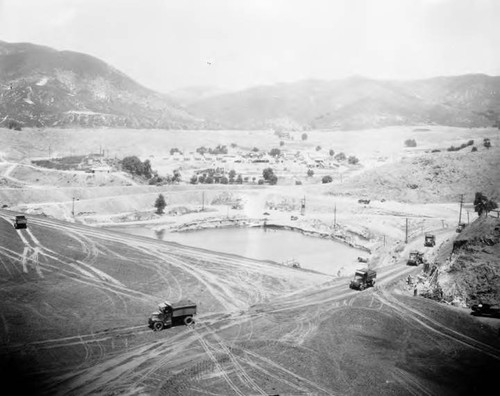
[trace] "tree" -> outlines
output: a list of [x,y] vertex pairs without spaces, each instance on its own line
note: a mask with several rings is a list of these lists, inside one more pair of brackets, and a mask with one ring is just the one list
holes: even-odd
[[275,158],[280,156],[281,152],[280,149],[276,148],[273,148],[269,153],[270,156],[275,157]]
[[170,155],[172,155],[177,152],[177,153],[182,154],[182,152],[177,148],[172,148],[170,151]]
[[156,213],[158,214],[162,214],[164,213],[164,209],[166,206],[166,202],[164,196],[161,194],[160,193],[156,200],[154,206],[157,210]]
[[269,167],[264,169],[262,175],[263,173],[263,176],[264,180],[269,181],[272,175],[274,175],[274,173],[273,169]]
[[259,179],[258,181],[258,185],[263,185],[265,183],[264,179]]
[[414,139],[406,139],[404,143],[406,147],[416,147],[417,145],[416,140]]
[[337,154],[336,154],[334,158],[338,161],[344,161],[346,159],[346,155],[342,152],[341,152]]
[[150,179],[152,176],[152,171],[151,164],[149,159],[146,159],[142,165],[142,174],[148,179]]
[[484,194],[480,192],[476,192],[475,197],[474,203],[475,213],[476,211],[480,217],[483,213],[486,214],[490,211],[494,209],[499,208],[498,207],[497,203],[487,198]]
[[175,182],[180,182],[181,180],[181,175],[179,170],[177,169],[173,171],[173,176],[172,181]]
[[279,146],[284,146],[285,142],[281,140],[279,144],[281,145]]
[[259,152],[259,149],[257,147],[253,147],[252,151],[255,152]]
[[223,184],[228,184],[228,178],[226,176],[222,176],[220,181],[222,185]]
[[236,175],[236,171],[233,169],[231,169],[228,174],[229,178],[230,179],[234,179]]
[[214,180],[212,176],[208,176],[207,178],[206,176],[205,183],[208,184],[213,184],[214,182]]
[[333,157],[335,153],[336,152],[332,149],[329,150],[329,154],[332,158]]
[[190,183],[193,184],[197,184],[198,182],[198,177],[195,175],[193,175],[190,180]]
[[301,139],[304,141],[308,139],[308,137],[307,133],[303,133],[301,136]]
[[272,174],[269,179],[269,184],[272,185],[276,185],[278,180],[278,177],[274,174]]
[[314,171],[312,169],[308,169],[307,174],[308,177],[312,177],[314,175]]
[[323,184],[330,183],[333,181],[332,177],[329,175],[327,175],[322,178],[322,182]]
[[319,145],[317,146],[316,147],[316,151],[319,151],[323,148]]
[[132,174],[139,175],[143,174],[142,173],[143,165],[139,158],[136,156],[128,156],[124,158],[123,158],[122,162],[121,162],[123,170],[124,170]]
[[196,148],[196,152],[202,155],[203,155],[208,152],[208,149],[203,146]]
[[238,184],[242,184],[243,182],[243,178],[241,174],[240,173],[237,177],[236,182]]
[[353,164],[354,165],[358,163],[359,161],[359,159],[357,157],[353,156],[349,156],[348,161],[349,164]]

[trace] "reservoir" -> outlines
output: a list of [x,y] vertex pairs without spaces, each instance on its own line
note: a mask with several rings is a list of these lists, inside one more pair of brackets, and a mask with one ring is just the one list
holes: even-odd
[[242,227],[206,229],[202,230],[179,232],[159,232],[143,226],[125,226],[123,227],[109,227],[114,230],[130,234],[160,239],[166,241],[175,242],[185,245],[262,260],[270,260],[281,263],[293,260],[298,262],[302,268],[310,269],[331,275],[350,275],[353,269],[364,266],[356,260],[358,256],[367,256],[366,252],[336,241],[304,235],[298,232],[280,229],[255,227],[246,228]]

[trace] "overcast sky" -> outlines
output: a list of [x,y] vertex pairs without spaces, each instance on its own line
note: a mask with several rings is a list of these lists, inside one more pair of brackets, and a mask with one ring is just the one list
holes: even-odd
[[500,1],[495,0],[104,0],[0,0],[0,40],[11,42],[28,42],[87,53],[102,59],[148,87],[165,92],[181,87],[203,85],[232,89],[312,78],[331,80],[353,75],[390,79],[409,79],[470,73],[500,74]]

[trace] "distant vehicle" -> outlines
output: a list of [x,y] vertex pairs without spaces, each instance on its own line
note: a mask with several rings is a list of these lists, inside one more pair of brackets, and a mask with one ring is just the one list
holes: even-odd
[[435,235],[426,233],[425,236],[424,246],[428,247],[432,247],[435,246]]
[[290,219],[294,221],[294,220],[298,220],[298,216],[294,216],[292,215]]
[[358,203],[363,204],[369,204],[370,202],[370,200],[366,199],[360,199],[359,198]]
[[353,279],[350,283],[349,287],[352,289],[364,290],[366,288],[375,285],[376,272],[375,270],[371,270],[367,268],[363,268],[356,271]]
[[194,323],[194,319],[193,317],[197,312],[197,304],[189,300],[182,300],[175,303],[163,302],[159,304],[157,312],[152,313],[148,321],[149,327],[156,331],[159,331],[165,328],[181,324],[184,324],[188,326]]
[[27,228],[27,218],[23,215],[17,215],[15,218],[14,227],[15,229],[26,228]]
[[472,311],[472,315],[479,316],[488,316],[500,318],[500,305],[496,304],[494,305],[487,304],[483,304],[479,303],[481,304],[476,304],[471,307]]
[[264,216],[268,216],[271,215],[267,212],[264,212],[263,214]]
[[368,258],[364,257],[359,257],[357,258],[358,262],[361,262],[366,263],[370,260]]
[[410,251],[409,258],[407,262],[407,265],[413,265],[418,266],[418,265],[423,263],[424,262],[423,257],[423,253],[420,252],[416,250]]
[[457,226],[456,231],[457,233],[461,233],[466,226],[466,223],[461,223]]

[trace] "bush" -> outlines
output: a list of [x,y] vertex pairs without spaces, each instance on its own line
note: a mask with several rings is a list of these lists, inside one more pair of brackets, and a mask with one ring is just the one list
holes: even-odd
[[265,183],[264,179],[259,179],[258,182],[259,185],[263,185]]
[[281,153],[280,149],[276,148],[273,148],[269,153],[270,156],[274,157],[278,157],[282,154]]
[[357,157],[353,156],[349,156],[348,161],[349,164],[353,164],[354,165],[358,163],[359,161],[359,159]]
[[307,133],[303,133],[301,136],[301,139],[304,141],[308,139],[308,137]]
[[320,151],[322,148],[319,144],[316,148],[316,151]]
[[434,149],[430,152],[433,153],[441,152],[442,151],[438,149]]
[[329,154],[332,158],[335,154],[335,151],[332,149],[329,150]]
[[342,152],[341,152],[336,155],[335,156],[334,158],[338,161],[344,161],[346,159],[346,155]]
[[322,178],[322,182],[323,184],[330,183],[333,181],[332,177],[329,175],[327,175]]
[[22,129],[22,128],[21,124],[17,121],[13,120],[9,120],[8,123],[8,129],[13,129],[17,131],[21,131]]
[[307,174],[308,177],[312,177],[314,175],[314,171],[312,169],[308,169]]
[[163,214],[164,209],[166,206],[166,202],[163,195],[161,194],[160,193],[156,200],[154,205],[157,209],[156,213],[159,214]]
[[302,185],[302,182],[300,180],[296,180],[295,183],[295,185]]
[[414,139],[406,139],[404,143],[406,147],[416,147],[417,145],[416,140]]
[[477,147],[472,147],[471,152],[477,152]]

